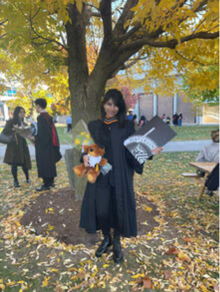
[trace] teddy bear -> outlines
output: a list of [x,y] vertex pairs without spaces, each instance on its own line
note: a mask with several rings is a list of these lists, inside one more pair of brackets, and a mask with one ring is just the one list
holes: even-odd
[[84,150],[84,153],[88,154],[90,166],[88,167],[87,167],[83,164],[78,165],[73,168],[75,173],[78,177],[82,177],[85,173],[87,177],[87,180],[91,183],[95,183],[96,180],[100,173],[100,166],[103,166],[107,164],[107,161],[103,156],[105,152],[105,150],[99,147],[95,144],[90,144],[92,145],[85,145],[83,146]]

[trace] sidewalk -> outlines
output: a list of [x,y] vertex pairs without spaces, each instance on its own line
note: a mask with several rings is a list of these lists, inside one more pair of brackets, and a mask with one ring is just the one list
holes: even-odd
[[[165,145],[164,148],[163,152],[184,152],[199,151],[205,146],[210,144],[211,142],[211,140],[201,140],[197,141],[182,141],[170,142]],[[1,162],[4,156],[6,148],[6,145],[4,145],[0,144],[0,162]],[[61,145],[61,154],[64,155],[66,150],[72,148],[72,145]],[[35,159],[35,149],[33,145],[29,145],[29,149],[30,153],[32,159]]]

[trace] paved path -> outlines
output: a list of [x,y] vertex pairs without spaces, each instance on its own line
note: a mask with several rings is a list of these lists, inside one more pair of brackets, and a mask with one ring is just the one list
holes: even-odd
[[[186,152],[193,151],[198,151],[202,149],[205,146],[211,143],[211,140],[201,140],[199,141],[182,141],[170,142],[165,145],[164,148],[163,152],[183,152],[188,151]],[[4,157],[6,146],[1,144],[0,145],[0,162],[1,162],[3,157]],[[35,159],[35,149],[33,145],[29,145],[30,154],[32,159]],[[73,147],[70,145],[61,145],[61,154],[64,155],[66,149],[69,149]]]

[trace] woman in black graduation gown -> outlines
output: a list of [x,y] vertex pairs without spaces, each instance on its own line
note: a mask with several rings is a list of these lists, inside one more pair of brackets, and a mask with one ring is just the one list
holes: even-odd
[[[101,115],[102,119],[90,122],[88,126],[91,135],[95,143],[100,147],[105,148],[105,157],[112,166],[112,170],[108,174],[104,176],[100,174],[96,182],[92,184],[88,182],[83,200],[81,211],[80,226],[85,229],[88,233],[96,233],[96,230],[101,229],[104,236],[103,241],[96,251],[96,256],[100,257],[103,253],[107,252],[108,247],[113,243],[113,259],[117,264],[123,260],[123,255],[120,242],[120,237],[131,237],[137,235],[136,210],[133,188],[133,179],[134,171],[142,175],[143,165],[139,164],[137,161],[123,145],[124,140],[134,133],[134,123],[126,119],[126,106],[121,92],[115,89],[111,89],[106,93],[101,106]],[[89,166],[89,159],[87,155],[83,155],[83,159],[85,166]],[[113,242],[110,233],[110,228],[114,228],[114,237]],[[154,150],[155,154],[161,152],[160,148]]]

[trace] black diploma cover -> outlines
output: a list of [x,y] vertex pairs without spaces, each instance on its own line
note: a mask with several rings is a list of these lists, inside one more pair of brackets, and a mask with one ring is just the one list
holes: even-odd
[[144,163],[147,159],[153,155],[152,152],[153,149],[164,146],[168,142],[177,135],[172,129],[168,126],[157,116],[155,116],[144,126],[135,132],[134,134],[124,141],[124,144],[132,154],[136,158],[139,163]]

